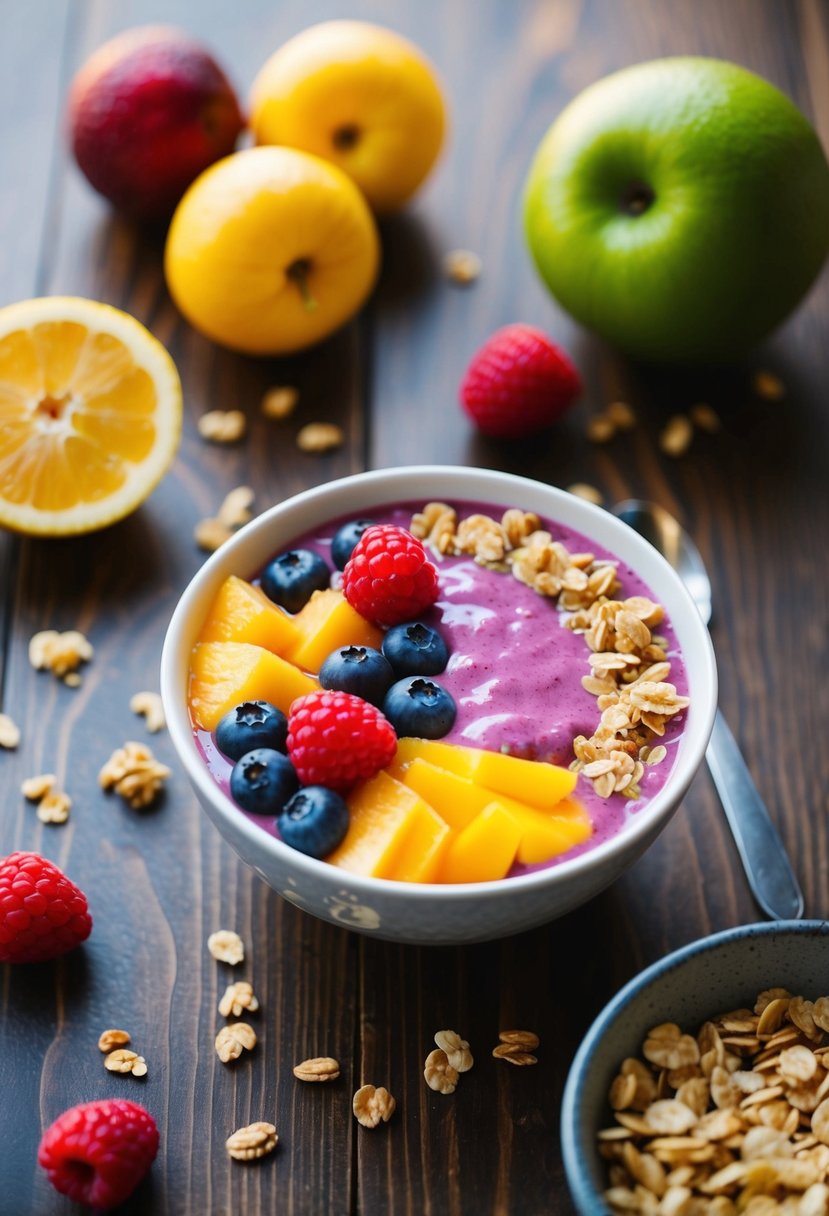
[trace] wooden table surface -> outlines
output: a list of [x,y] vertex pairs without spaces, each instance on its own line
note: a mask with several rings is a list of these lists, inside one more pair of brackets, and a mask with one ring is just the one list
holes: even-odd
[[[152,737],[153,748],[175,770],[159,808],[141,815],[97,789],[97,770],[113,749],[144,731],[127,704],[133,692],[156,683],[162,636],[178,595],[202,561],[192,529],[237,484],[254,486],[259,510],[301,489],[365,468],[419,461],[494,466],[562,486],[587,480],[611,502],[632,495],[657,499],[691,529],[713,574],[721,702],[792,856],[811,917],[829,917],[826,634],[828,501],[829,277],[825,273],[798,314],[752,358],[717,374],[637,369],[572,324],[541,289],[523,242],[518,221],[521,184],[539,137],[570,97],[608,71],[659,55],[690,52],[732,58],[779,84],[810,117],[829,145],[829,14],[819,0],[515,0],[352,0],[348,14],[391,24],[420,44],[440,69],[452,111],[452,135],[439,168],[409,211],[383,226],[384,271],[374,297],[359,319],[315,351],[285,360],[247,359],[222,351],[188,328],[168,299],[161,272],[162,239],[116,219],[80,177],[67,154],[62,122],[68,81],[91,50],[119,29],[163,18],[204,37],[244,93],[266,54],[303,26],[344,11],[334,1],[31,0],[5,7],[0,62],[0,303],[55,292],[95,297],[133,312],[168,346],[182,374],[186,404],[185,437],[175,467],[141,510],[109,531],[71,542],[0,538],[1,705],[23,728],[20,750],[0,753],[0,851],[38,849],[67,869],[89,895],[96,926],[86,946],[54,965],[0,970],[0,1213],[57,1216],[78,1210],[50,1189],[35,1160],[41,1129],[76,1101],[121,1094],[141,1100],[159,1120],[163,1146],[150,1176],[123,1211],[169,1215],[527,1216],[571,1212],[557,1143],[561,1091],[574,1048],[602,1004],[640,968],[695,937],[758,918],[708,775],[701,770],[676,817],[647,855],[605,894],[548,927],[499,943],[460,948],[400,948],[318,922],[284,902],[241,864],[198,808],[165,735]],[[498,325],[517,318],[544,326],[572,352],[587,381],[583,400],[547,440],[511,447],[475,438],[456,406],[457,385],[471,352]],[[206,954],[206,936],[223,925],[241,932],[263,1010],[257,1055],[232,1070],[219,1064],[212,1046],[225,971]],[[80,628],[96,647],[80,689],[70,689],[28,665],[27,639],[41,628]],[[452,1099],[433,1094],[422,1082],[422,1064],[436,1029],[457,1028],[469,1039],[479,1061]],[[698,438],[680,461],[661,455],[655,438],[666,417],[703,399],[723,414],[723,432]],[[75,801],[66,827],[43,827],[18,792],[23,777],[53,770]],[[150,1068],[144,1083],[105,1074],[95,1043],[101,1029],[126,1024]],[[222,1144],[232,1129],[262,1117],[277,1123],[278,1153],[253,1168],[229,1162]],[[393,1122],[375,1134],[357,1133],[350,1096],[366,1080],[385,1083],[399,1101]],[[197,435],[196,418],[211,407],[239,407],[249,415],[249,437],[234,447],[209,446]],[[541,1035],[538,1067],[514,1070],[489,1057],[498,1029],[530,1027]],[[587,418],[617,397],[633,404],[641,425],[604,447],[585,440]],[[341,423],[348,442],[334,455],[300,455],[293,440],[300,424],[320,419]],[[292,1064],[322,1050],[342,1060],[343,1079],[328,1088],[301,1087],[292,1079]],[[290,423],[270,424],[258,413],[262,392],[273,384],[297,384],[302,404]],[[466,291],[445,282],[440,257],[458,246],[480,253],[484,275]],[[769,405],[751,392],[755,369],[772,368],[788,386],[784,403]]]

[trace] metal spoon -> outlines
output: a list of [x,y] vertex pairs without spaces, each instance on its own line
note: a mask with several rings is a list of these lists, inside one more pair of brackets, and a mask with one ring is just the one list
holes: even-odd
[[[804,899],[793,872],[782,841],[756,788],[731,731],[718,709],[705,757],[741,858],[749,885],[760,907],[771,919],[798,919],[804,914]],[[699,551],[676,519],[662,507],[645,501],[627,500],[616,505],[612,512],[651,543],[678,572],[696,603],[705,624],[709,624],[712,612],[711,585]]]

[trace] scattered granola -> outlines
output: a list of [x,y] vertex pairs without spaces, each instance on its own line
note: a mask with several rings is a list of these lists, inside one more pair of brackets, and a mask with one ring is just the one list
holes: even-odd
[[194,538],[199,548],[209,552],[214,552],[232,536],[232,529],[216,518],[206,518],[197,523],[194,530]]
[[117,1048],[105,1055],[104,1066],[107,1071],[124,1074],[128,1073],[136,1077],[144,1077],[147,1073],[147,1065],[144,1057],[127,1048]]
[[534,1032],[518,1030],[511,1030],[499,1032],[499,1045],[492,1050],[492,1057],[503,1059],[517,1066],[525,1066],[537,1064],[537,1058],[532,1052],[539,1046],[539,1038]]
[[247,981],[238,981],[228,986],[218,1005],[218,1012],[225,1017],[239,1017],[244,1012],[254,1012],[259,1009],[259,1002],[253,991],[252,985]]
[[255,496],[253,488],[243,485],[230,490],[225,497],[218,511],[217,518],[219,522],[229,528],[234,529],[240,527],[249,522],[252,517],[252,507]]
[[36,812],[39,821],[46,824],[62,825],[68,821],[72,804],[72,800],[65,792],[52,790],[39,800]]
[[443,1030],[435,1033],[434,1040],[438,1048],[446,1053],[449,1064],[459,1073],[468,1071],[473,1065],[474,1061],[467,1041],[461,1038],[454,1030]]
[[610,1087],[609,1100],[617,1125],[598,1131],[599,1152],[608,1163],[609,1187],[603,1195],[612,1212],[662,1216],[695,1216],[696,1212],[728,1216],[771,1216],[774,1212],[797,1216],[827,1216],[829,1202],[829,996],[813,1002],[779,987],[760,993],[751,1009],[737,1009],[713,1017],[693,1037],[671,1022],[650,1029],[642,1047],[643,1060],[626,1058]]
[[295,387],[287,386],[275,386],[266,391],[261,402],[261,412],[267,418],[279,420],[286,418],[295,410],[299,400],[299,392]]
[[722,424],[719,416],[713,408],[707,403],[697,403],[691,407],[689,413],[692,423],[699,429],[713,434],[721,430]]
[[308,1082],[327,1082],[336,1080],[340,1074],[340,1065],[336,1059],[329,1057],[317,1057],[305,1060],[293,1068],[293,1074],[297,1079]]
[[226,1140],[225,1146],[228,1153],[234,1160],[247,1161],[261,1158],[274,1150],[279,1138],[274,1125],[267,1122],[259,1121],[237,1130]]
[[47,669],[70,685],[75,687],[80,682],[79,678],[70,680],[69,676],[74,676],[82,663],[91,661],[94,653],[93,647],[85,636],[77,630],[62,631],[46,630],[34,634],[29,643],[29,659],[32,666],[38,670]]
[[99,772],[99,784],[106,791],[113,790],[134,809],[145,809],[155,800],[171,770],[156,760],[149,748],[136,742],[127,742],[123,748],[116,749]]
[[594,416],[588,421],[586,434],[589,441],[595,443],[604,443],[609,441],[616,435],[617,425],[608,414],[603,413]]
[[627,402],[617,400],[608,405],[605,415],[613,424],[616,429],[624,431],[634,429],[637,423],[636,413]]
[[103,1031],[100,1036],[98,1042],[98,1047],[101,1052],[107,1054],[120,1047],[125,1047],[130,1041],[130,1036],[128,1032],[114,1028]]
[[479,277],[482,269],[482,263],[480,257],[472,251],[459,249],[448,252],[444,260],[444,268],[447,278],[453,283],[463,286],[469,285]]
[[393,1096],[383,1087],[376,1087],[370,1084],[365,1084],[354,1095],[352,1105],[353,1113],[361,1125],[368,1128],[375,1128],[381,1122],[388,1122],[395,1110],[396,1102]]
[[693,427],[690,419],[685,415],[673,415],[660,433],[658,441],[660,449],[667,455],[677,458],[685,454],[693,440]]
[[246,415],[240,410],[232,410],[226,411],[217,409],[205,412],[199,419],[197,424],[199,433],[206,440],[217,443],[235,443],[244,437],[247,427]]
[[324,453],[341,447],[345,440],[343,429],[335,424],[320,422],[305,424],[297,434],[296,441],[297,447],[302,451],[309,453]]
[[785,383],[776,375],[768,370],[758,370],[753,377],[752,386],[756,395],[767,401],[776,402],[782,400],[786,395]]
[[0,748],[13,750],[18,747],[21,737],[21,733],[20,729],[10,716],[4,713],[0,713]]
[[242,962],[245,956],[245,950],[243,941],[237,933],[230,930],[224,929],[212,933],[207,940],[207,946],[210,954],[218,961],[234,966]]
[[224,1064],[239,1058],[245,1050],[251,1051],[256,1046],[257,1038],[254,1028],[243,1022],[235,1022],[222,1027],[215,1038],[215,1047],[218,1057]]
[[604,498],[600,490],[594,486],[588,483],[576,482],[567,487],[567,492],[575,496],[583,499],[596,505],[602,505]]
[[54,787],[57,779],[55,774],[47,773],[24,779],[21,785],[21,794],[29,801],[38,802],[48,794]]
[[425,1061],[424,1068],[424,1078],[429,1088],[436,1092],[446,1095],[453,1093],[457,1086],[459,1078],[458,1070],[451,1065],[446,1052],[439,1047],[430,1052]]
[[151,691],[143,691],[133,695],[128,705],[131,711],[144,717],[147,730],[151,733],[156,733],[167,727],[161,698],[159,694]]

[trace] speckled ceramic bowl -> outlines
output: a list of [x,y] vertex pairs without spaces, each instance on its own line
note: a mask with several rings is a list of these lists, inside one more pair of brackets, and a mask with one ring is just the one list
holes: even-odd
[[[388,939],[421,944],[454,944],[509,935],[553,919],[594,896],[631,865],[663,829],[680,802],[703,757],[716,706],[716,672],[710,640],[693,603],[675,572],[652,547],[608,512],[560,490],[528,480],[491,471],[455,467],[425,466],[375,471],[340,480],[296,496],[270,509],[242,529],[206,562],[183,593],[169,627],[162,656],[161,690],[172,741],[204,809],[238,854],[272,887],[302,908],[325,919]],[[228,574],[250,577],[275,553],[308,530],[342,515],[361,515],[384,504],[433,499],[513,504],[578,530],[637,571],[669,613],[685,664],[691,701],[675,764],[664,787],[613,837],[585,853],[548,869],[498,881],[473,884],[423,885],[356,876],[290,849],[249,820],[214,782],[194,741],[187,709],[188,660],[213,597]]]
[[758,993],[776,985],[812,999],[829,991],[829,922],[816,921],[785,921],[742,926],[699,940],[663,958],[630,981],[596,1018],[576,1054],[568,1076],[562,1104],[561,1135],[565,1170],[575,1204],[580,1216],[601,1216],[609,1211],[601,1196],[607,1185],[605,1164],[596,1149],[596,1131],[614,1123],[606,1095],[623,1059],[640,1056],[642,1042],[651,1027],[670,1020],[693,1034],[708,1017],[731,1009],[750,1006]]

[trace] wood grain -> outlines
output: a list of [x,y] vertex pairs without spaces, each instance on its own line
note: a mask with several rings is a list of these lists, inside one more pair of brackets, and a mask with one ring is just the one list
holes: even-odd
[[[151,0],[89,0],[84,6],[35,0],[10,11],[0,51],[2,302],[43,292],[91,295],[132,311],[168,345],[183,375],[186,410],[183,448],[172,472],[140,512],[106,532],[75,542],[0,539],[2,703],[24,729],[20,751],[0,754],[0,852],[36,848],[66,867],[89,894],[97,926],[86,947],[56,965],[0,971],[0,1214],[66,1216],[75,1209],[52,1191],[34,1162],[42,1127],[73,1102],[121,1091],[147,1104],[162,1124],[162,1151],[149,1179],[124,1209],[128,1216],[231,1216],[288,1211],[293,1216],[530,1216],[571,1212],[558,1153],[558,1103],[572,1052],[598,1009],[636,970],[696,936],[758,918],[708,777],[701,771],[673,822],[638,864],[602,896],[546,928],[501,942],[461,949],[398,948],[316,922],[281,900],[238,862],[199,811],[163,735],[149,741],[174,772],[160,807],[140,815],[97,788],[97,768],[124,739],[146,737],[128,705],[132,692],[155,686],[163,632],[177,598],[202,559],[191,529],[238,483],[254,486],[259,509],[298,490],[362,468],[423,462],[475,464],[526,474],[560,486],[588,480],[612,501],[631,494],[659,499],[690,526],[713,573],[721,703],[788,846],[812,916],[829,917],[828,761],[819,730],[828,717],[824,541],[829,525],[826,485],[829,280],[824,274],[799,312],[763,349],[726,371],[667,373],[630,364],[574,326],[544,293],[533,271],[520,230],[520,184],[546,125],[581,87],[619,67],[662,54],[701,53],[736,59],[781,86],[828,136],[829,19],[816,0],[644,1],[621,6],[608,0],[454,0],[451,9],[421,0],[354,0],[349,14],[392,25],[420,43],[439,68],[452,108],[452,133],[438,170],[410,210],[383,225],[384,269],[378,291],[360,319],[311,353],[284,360],[253,360],[223,352],[189,330],[168,299],[161,274],[162,235],[141,232],[111,215],[69,163],[61,131],[67,80],[93,47],[120,29],[160,17]],[[586,378],[585,397],[545,444],[499,445],[474,437],[456,406],[457,387],[469,356],[494,327],[517,318],[540,324],[571,350]],[[341,13],[335,3],[173,1],[162,16],[203,36],[245,88],[270,47],[312,22]],[[218,999],[232,973],[206,954],[206,937],[218,927],[236,928],[249,946],[243,971],[262,1002],[255,1056],[227,1069],[213,1053]],[[27,638],[42,627],[83,629],[97,648],[80,690],[69,690],[27,663]],[[449,1027],[470,1040],[477,1064],[449,1098],[426,1089],[421,1070],[436,1031]],[[663,457],[654,441],[667,416],[702,399],[722,413],[723,433],[699,437],[681,462]],[[23,776],[53,770],[76,801],[66,828],[44,828],[17,792]],[[282,1138],[275,1157],[249,1169],[228,1162],[222,1143],[231,1130],[260,1117],[274,1120]],[[145,1083],[104,1073],[95,1043],[103,1027],[124,1024],[150,1065]],[[641,426],[602,448],[586,443],[586,419],[614,397],[633,404]],[[365,1081],[388,1085],[400,1105],[391,1123],[372,1132],[356,1127],[350,1096]],[[249,437],[234,448],[210,447],[196,433],[197,416],[215,405],[247,412]],[[500,1029],[515,1025],[539,1033],[538,1066],[518,1069],[490,1057]],[[293,441],[300,424],[337,421],[348,434],[345,448],[326,456],[298,455]],[[299,1086],[290,1074],[294,1062],[323,1053],[342,1061],[343,1078],[331,1086]],[[270,423],[258,412],[262,393],[273,384],[297,384],[302,404],[290,422]],[[482,256],[483,277],[466,290],[445,281],[441,257],[459,246]],[[772,367],[788,385],[784,404],[762,403],[751,391],[751,372]]]

